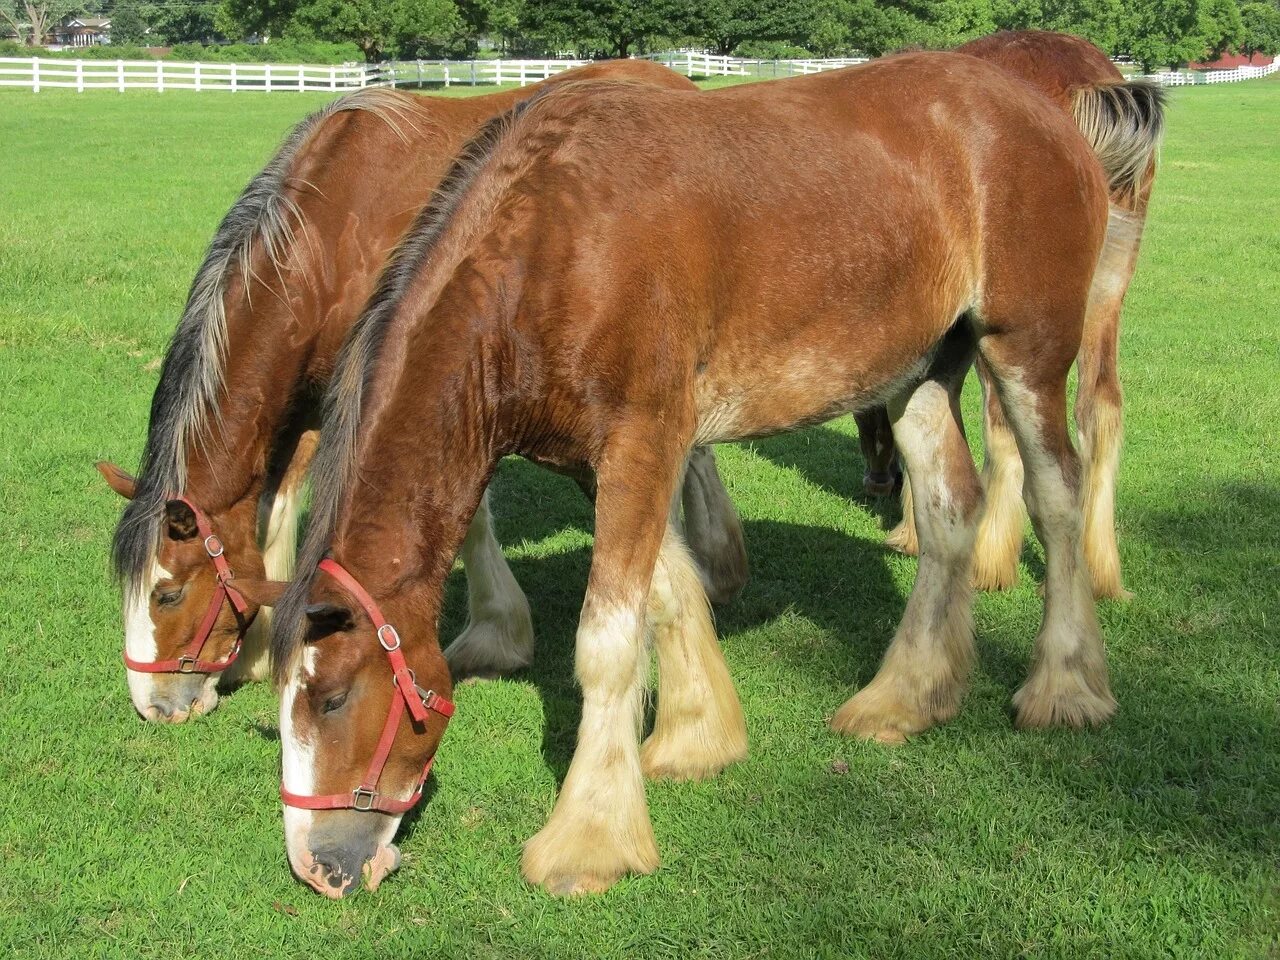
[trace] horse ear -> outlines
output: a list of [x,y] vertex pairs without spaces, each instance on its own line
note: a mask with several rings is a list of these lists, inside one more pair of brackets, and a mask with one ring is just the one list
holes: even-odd
[[347,631],[354,628],[354,621],[352,611],[347,607],[331,603],[318,603],[309,605],[305,609],[305,613],[310,621],[312,637],[317,638],[326,636],[332,633]]
[[123,470],[118,466],[108,461],[97,461],[95,467],[113,490],[126,499],[131,500],[135,497],[137,479]]
[[246,579],[236,578],[231,581],[230,586],[247,600],[257,605],[271,607],[276,605],[284,592],[289,587],[289,582],[283,581],[260,579]]
[[168,500],[165,506],[165,511],[169,538],[176,540],[188,540],[196,537],[198,530],[195,513],[187,503],[179,500]]

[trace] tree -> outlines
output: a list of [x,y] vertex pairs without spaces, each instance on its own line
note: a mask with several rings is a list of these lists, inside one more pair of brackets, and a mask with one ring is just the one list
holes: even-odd
[[1201,22],[1200,0],[1128,0],[1126,17],[1121,30],[1121,42],[1147,73],[1163,65],[1173,66],[1202,56],[1206,50],[1205,36],[1200,32]]
[[690,0],[547,0],[527,5],[528,24],[532,30],[547,38],[553,45],[557,42],[576,46],[580,49],[601,49],[611,56],[624,58],[654,35],[675,36],[689,33],[694,22]]
[[454,0],[322,0],[307,0],[297,11],[297,20],[319,39],[354,42],[365,55],[367,61],[374,62],[404,42],[449,39],[461,32],[462,20]]
[[111,25],[110,34],[112,43],[116,45],[142,45],[146,38],[147,26],[137,5],[131,0],[122,0],[116,3],[110,14]]
[[1206,53],[1201,55],[1210,61],[1215,60],[1227,53],[1235,50],[1243,35],[1243,28],[1237,0],[1202,0],[1200,11],[1198,30],[1202,37]]
[[0,19],[8,25],[19,39],[31,47],[40,46],[53,27],[69,14],[79,9],[80,4],[73,0],[0,0]]
[[215,28],[224,35],[245,38],[255,35],[265,38],[282,36],[290,26],[295,24],[298,11],[298,0],[222,0],[215,15]]
[[1272,3],[1254,2],[1243,5],[1240,10],[1242,25],[1241,39],[1238,48],[1251,62],[1255,54],[1273,55],[1280,54],[1280,8]]
[[143,13],[149,21],[154,38],[167,44],[205,42],[218,36],[219,3],[215,0],[163,0],[143,9]]
[[720,55],[728,56],[741,43],[748,40],[789,40],[801,37],[807,23],[813,19],[813,5],[805,0],[700,0],[692,11],[691,32],[710,43]]

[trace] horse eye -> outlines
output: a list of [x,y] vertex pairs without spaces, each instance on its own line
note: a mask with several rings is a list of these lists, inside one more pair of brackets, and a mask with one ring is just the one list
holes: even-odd
[[322,709],[324,713],[331,713],[341,708],[345,703],[349,694],[345,692],[329,698],[324,703]]
[[163,606],[171,606],[177,604],[182,598],[185,591],[185,587],[178,587],[163,590],[158,589],[154,592],[154,596],[157,602]]

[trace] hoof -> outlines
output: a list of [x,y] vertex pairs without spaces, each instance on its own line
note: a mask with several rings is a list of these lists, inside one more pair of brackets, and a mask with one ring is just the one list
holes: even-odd
[[868,470],[863,474],[864,490],[867,495],[875,497],[887,497],[893,495],[897,489],[900,479],[889,472],[873,471]]
[[553,814],[553,820],[525,844],[520,870],[528,883],[541,887],[553,896],[570,897],[605,892],[626,874],[647,874],[656,871],[659,861],[656,846],[646,814],[643,823],[632,825],[640,828],[638,834],[630,834],[631,846],[628,850],[619,842],[618,833],[601,821],[577,825],[563,821],[567,825],[562,827]]
[[883,694],[875,687],[874,683],[861,691],[843,705],[832,718],[829,725],[834,733],[889,745],[899,745],[905,743],[909,737],[953,718],[959,708],[955,706],[926,711],[907,705],[898,698]]
[[532,662],[534,649],[532,621],[528,606],[524,604],[479,620],[475,618],[443,653],[456,683],[470,678],[491,679],[509,675],[527,667]]
[[1101,690],[1091,689],[1081,677],[1065,683],[1060,683],[1051,688],[1032,680],[1014,695],[1013,704],[1016,710],[1015,727],[1025,730],[1064,727],[1078,729],[1101,725],[1111,719],[1118,706],[1104,682]]
[[731,764],[745,759],[748,753],[745,728],[738,737],[722,738],[714,747],[706,745],[706,738],[698,735],[660,738],[652,734],[641,746],[641,769],[646,778],[679,781],[698,781],[715,777]]
[[905,519],[887,535],[885,543],[889,548],[904,555],[917,556],[919,552],[918,542],[914,525]]

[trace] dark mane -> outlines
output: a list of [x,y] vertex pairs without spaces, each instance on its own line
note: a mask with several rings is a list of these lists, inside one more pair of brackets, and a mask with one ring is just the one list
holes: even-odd
[[371,298],[340,349],[324,401],[321,439],[311,466],[312,498],[307,531],[297,565],[298,573],[275,609],[270,656],[278,683],[303,637],[303,614],[317,566],[329,548],[337,527],[341,502],[354,472],[363,400],[378,361],[385,336],[403,296],[449,226],[464,197],[516,119],[545,93],[539,93],[486,122],[461,150],[426,206],[422,209],[391,255]]
[[136,495],[124,510],[113,539],[112,560],[117,579],[131,587],[141,575],[156,549],[164,503],[169,496],[187,487],[187,451],[192,444],[209,442],[210,418],[216,422],[227,342],[226,292],[233,277],[250,277],[252,253],[258,243],[277,270],[283,264],[303,222],[302,213],[287,191],[296,159],[328,118],[342,111],[361,110],[376,114],[404,139],[403,126],[413,126],[414,119],[407,115],[405,96],[372,87],[340,98],[298,123],[266,166],[251,181],[222,220],[194,278],[181,319],[166,352],[151,406],[148,433],[141,459]]

